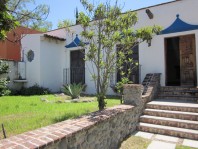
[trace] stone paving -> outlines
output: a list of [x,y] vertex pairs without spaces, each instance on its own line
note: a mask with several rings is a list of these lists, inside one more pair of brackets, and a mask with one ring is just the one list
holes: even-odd
[[198,149],[198,140],[192,140],[186,139],[175,137],[170,136],[162,135],[151,133],[143,132],[139,131],[135,133],[134,132],[134,136],[137,136],[152,140],[151,144],[149,145],[147,149],[175,149],[176,147],[176,145],[181,145],[191,147],[194,149],[194,148]]

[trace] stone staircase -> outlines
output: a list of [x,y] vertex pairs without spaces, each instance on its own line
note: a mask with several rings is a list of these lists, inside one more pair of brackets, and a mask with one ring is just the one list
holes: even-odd
[[158,99],[172,99],[176,100],[189,101],[193,101],[198,102],[198,88],[184,87],[161,87],[158,95]]
[[172,87],[161,87],[159,94],[157,99],[148,103],[147,104],[143,114],[140,118],[140,123],[138,129],[141,131],[149,132],[159,134],[174,136],[178,137],[191,139],[198,140],[198,101],[197,103],[198,97],[198,89],[196,88],[192,88]]

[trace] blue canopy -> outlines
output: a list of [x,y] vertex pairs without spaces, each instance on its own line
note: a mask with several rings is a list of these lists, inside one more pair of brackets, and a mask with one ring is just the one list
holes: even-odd
[[81,46],[83,44],[89,44],[85,42],[83,42],[79,39],[77,34],[76,33],[76,38],[69,44],[64,47],[69,48],[71,48]]
[[176,19],[172,24],[172,25],[167,28],[163,30],[162,30],[160,34],[167,34],[171,33],[182,32],[187,31],[194,30],[198,29],[198,25],[192,25],[187,23],[183,21],[179,18],[179,14],[175,17],[177,17]]

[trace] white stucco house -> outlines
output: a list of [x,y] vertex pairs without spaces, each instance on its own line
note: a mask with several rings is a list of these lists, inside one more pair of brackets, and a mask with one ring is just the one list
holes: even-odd
[[[175,1],[169,2],[136,10],[139,20],[135,27],[136,28],[147,26],[159,25],[163,27],[161,34],[154,36],[149,46],[147,42],[145,42],[140,44],[137,50],[138,60],[141,67],[136,77],[136,81],[141,82],[147,73],[161,73],[161,86],[197,86],[198,82],[198,29],[198,0],[177,0]],[[88,70],[89,62],[84,63],[82,60],[84,55],[78,50],[82,50],[78,43],[81,39],[80,34],[83,28],[79,25],[70,26],[70,30],[74,31],[74,34],[68,34],[65,29],[58,29],[42,34],[38,34],[28,35],[23,38],[22,41],[23,60],[26,68],[24,77],[27,81],[24,86],[28,87],[37,84],[40,86],[46,87],[55,92],[59,92],[63,84],[81,81],[87,85],[86,93],[91,94],[95,94],[95,89],[94,84]],[[109,88],[108,94],[114,94],[113,90]],[[113,82],[116,82],[116,75],[114,75]],[[152,17],[149,18],[148,13],[152,13]]]

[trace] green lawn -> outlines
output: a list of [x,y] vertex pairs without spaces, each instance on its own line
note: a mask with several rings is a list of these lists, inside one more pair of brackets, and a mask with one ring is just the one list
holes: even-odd
[[[97,103],[96,99],[94,102],[78,103],[65,103],[55,102],[53,101],[58,101],[60,97],[56,97],[53,95],[47,95],[43,96],[8,96],[0,97],[0,124],[2,124],[3,123],[8,137],[17,134],[30,130],[31,130],[64,120],[73,118],[98,110]],[[107,107],[108,107],[120,104],[120,100],[116,99],[107,99]],[[45,102],[40,99],[47,99],[48,102],[45,101]],[[0,134],[1,138],[2,134]]]
[[[130,136],[130,137],[126,139],[126,140],[122,142],[120,148],[118,149],[147,149],[147,148],[152,141],[153,140],[146,139],[141,137],[135,136]],[[175,149],[198,149],[198,148],[194,148],[180,145],[177,145]]]
[[134,136],[132,136],[128,138],[124,141],[122,143],[119,149],[147,149],[148,146],[151,142],[151,140],[140,137]]
[[176,149],[198,149],[196,148],[188,147],[186,146],[178,145],[177,144]]

